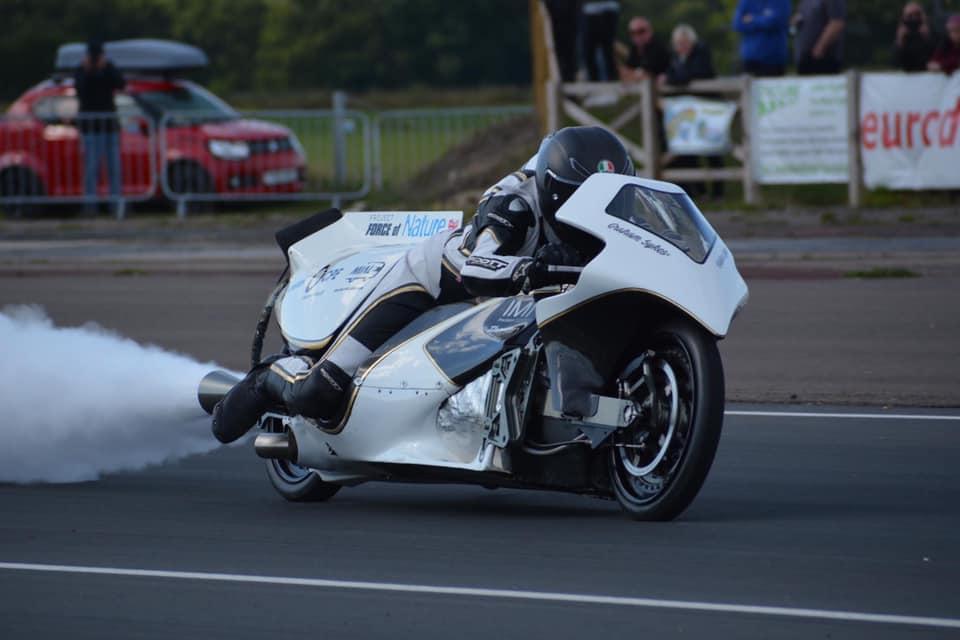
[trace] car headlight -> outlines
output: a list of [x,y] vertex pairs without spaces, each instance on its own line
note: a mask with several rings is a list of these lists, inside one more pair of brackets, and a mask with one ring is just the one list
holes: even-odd
[[215,139],[208,142],[208,147],[211,154],[218,158],[230,160],[241,160],[250,157],[250,150],[249,146],[246,142],[240,141],[218,140]]

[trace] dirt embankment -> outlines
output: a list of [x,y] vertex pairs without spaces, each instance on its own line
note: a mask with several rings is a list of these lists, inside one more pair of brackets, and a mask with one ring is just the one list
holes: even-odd
[[452,148],[416,176],[411,182],[409,191],[420,201],[428,205],[450,207],[472,213],[481,194],[486,188],[525,163],[536,150],[540,141],[537,123],[533,116],[524,116],[500,123],[486,129],[459,145]]

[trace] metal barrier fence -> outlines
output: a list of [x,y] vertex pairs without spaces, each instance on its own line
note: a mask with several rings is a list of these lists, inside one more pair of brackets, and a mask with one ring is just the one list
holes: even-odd
[[119,113],[76,114],[74,101],[72,113],[70,102],[65,105],[50,104],[27,115],[7,115],[0,118],[0,203],[15,210],[50,204],[81,203],[90,211],[102,203],[109,203],[118,217],[123,217],[126,202],[149,200],[157,194],[157,138],[155,124],[146,118]]
[[176,112],[165,115],[160,124],[160,156],[164,161],[161,183],[163,194],[177,204],[178,214],[183,216],[188,202],[235,201],[332,200],[359,198],[369,192],[371,183],[370,120],[365,113],[343,110],[290,110],[247,113],[238,118],[225,118],[221,112]]
[[[345,100],[341,93],[331,110],[262,111],[245,113],[200,111],[168,112],[157,122],[119,100],[117,114],[76,115],[76,100],[72,101],[73,114],[35,108],[31,114],[0,118],[0,206],[17,208],[59,203],[112,203],[119,218],[128,202],[165,199],[175,203],[178,215],[185,215],[190,203],[237,201],[342,200],[362,198],[373,189],[401,187],[452,151],[471,142],[490,128],[534,113],[530,106],[397,110],[371,115],[343,108]],[[93,163],[85,157],[98,150],[97,170],[84,174]],[[119,175],[119,186],[110,181]],[[96,177],[96,190],[89,186]]]
[[402,185],[428,168],[445,154],[460,145],[465,144],[491,127],[533,113],[533,108],[528,106],[393,110],[378,114],[374,122],[373,145],[374,170],[373,181],[375,189]]

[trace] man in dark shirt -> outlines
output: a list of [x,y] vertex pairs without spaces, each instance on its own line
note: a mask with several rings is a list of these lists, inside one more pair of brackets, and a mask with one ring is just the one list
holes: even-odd
[[574,81],[578,69],[577,54],[577,35],[580,6],[579,0],[545,0],[553,32],[554,42],[554,49],[562,81],[566,83]]
[[657,38],[650,23],[646,18],[637,16],[631,19],[629,23],[630,46],[626,64],[620,67],[621,81],[639,81],[651,77],[655,79],[666,71],[670,62],[670,53],[666,46]]
[[85,210],[89,213],[95,211],[98,178],[102,161],[106,166],[111,197],[115,200],[119,198],[121,190],[121,173],[118,126],[115,114],[114,91],[122,89],[125,85],[123,77],[113,64],[105,57],[102,44],[98,41],[90,41],[87,47],[87,55],[75,74],[74,85],[79,105],[78,127],[82,135],[84,166]]
[[[670,35],[673,52],[668,70],[660,79],[660,83],[675,86],[685,86],[694,81],[712,79],[716,76],[713,65],[711,52],[706,43],[700,41],[695,30],[689,24],[678,24]],[[700,157],[691,155],[678,155],[669,166],[677,168],[700,168]],[[681,185],[691,196],[698,197],[707,191],[706,185],[700,181]],[[720,181],[713,181],[710,186],[709,196],[716,199],[722,198],[724,194],[724,183]],[[708,167],[716,169],[723,168],[722,156],[710,155],[705,157]]]
[[792,29],[795,34],[794,55],[797,67],[797,73],[802,75],[833,74],[841,71],[843,64],[843,39],[846,15],[846,0],[801,0],[798,9],[791,22]]
[[666,84],[677,86],[684,86],[695,80],[711,79],[716,76],[713,65],[711,52],[707,45],[699,40],[697,34],[689,25],[681,24],[674,29],[671,40],[674,50],[665,77]]
[[935,43],[926,14],[921,5],[916,2],[908,2],[903,9],[901,19],[898,25],[895,37],[895,62],[898,67],[907,72],[921,72],[927,70],[927,65],[935,49]]

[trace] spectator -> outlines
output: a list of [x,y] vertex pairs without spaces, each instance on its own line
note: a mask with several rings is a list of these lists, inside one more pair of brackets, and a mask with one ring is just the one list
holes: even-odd
[[909,2],[903,8],[900,22],[895,35],[895,64],[906,72],[916,72],[925,71],[935,49],[935,44],[926,13],[918,2]]
[[614,81],[617,73],[614,57],[613,47],[619,17],[620,5],[616,0],[596,0],[584,2],[582,8],[583,20],[583,39],[584,55],[589,81]]
[[563,82],[574,82],[578,67],[576,54],[577,48],[577,31],[580,6],[579,0],[547,0],[546,5],[549,13],[554,39],[554,47],[560,74]]
[[797,73],[802,75],[831,74],[840,72],[843,65],[843,36],[845,27],[846,11],[845,0],[800,0],[799,7],[791,22],[792,31],[795,35],[794,54],[797,67]]
[[[711,53],[707,45],[699,41],[696,31],[688,24],[678,24],[670,35],[673,49],[670,65],[665,75],[659,78],[661,84],[667,84],[675,86],[684,86],[695,80],[711,79],[715,77]],[[680,155],[670,165],[677,168],[700,168],[700,156]],[[691,196],[698,197],[706,192],[706,185],[701,182],[680,184]],[[725,185],[720,181],[713,181],[710,187],[711,198],[722,198]],[[712,168],[721,168],[724,162],[720,156],[706,156],[708,166]]]
[[620,67],[620,76],[622,81],[640,81],[650,77],[656,78],[665,73],[670,65],[670,52],[655,34],[651,24],[646,18],[637,16],[631,19],[628,26],[630,41],[629,51],[625,64]]
[[[78,127],[82,135],[82,144],[84,160],[84,187],[86,196],[95,198],[101,162],[106,165],[111,196],[116,200],[120,195],[122,175],[120,161],[118,123],[115,116],[114,91],[122,89],[125,85],[122,75],[105,56],[101,42],[92,39],[87,45],[87,54],[75,74],[74,83],[79,105]],[[95,205],[91,199],[87,199],[84,208],[87,213],[95,213]]]
[[674,29],[671,36],[673,51],[668,68],[663,78],[667,85],[684,86],[697,79],[710,79],[715,77],[711,53],[707,45],[699,41],[695,30],[687,24],[679,24]]
[[743,71],[748,74],[758,76],[781,76],[785,73],[788,56],[788,37],[791,9],[790,0],[739,0],[736,10],[733,25],[734,30],[741,34],[740,53]]
[[947,35],[942,44],[936,49],[930,62],[928,68],[933,71],[942,71],[949,75],[956,71],[960,66],[960,14],[954,14],[948,18],[946,25]]

